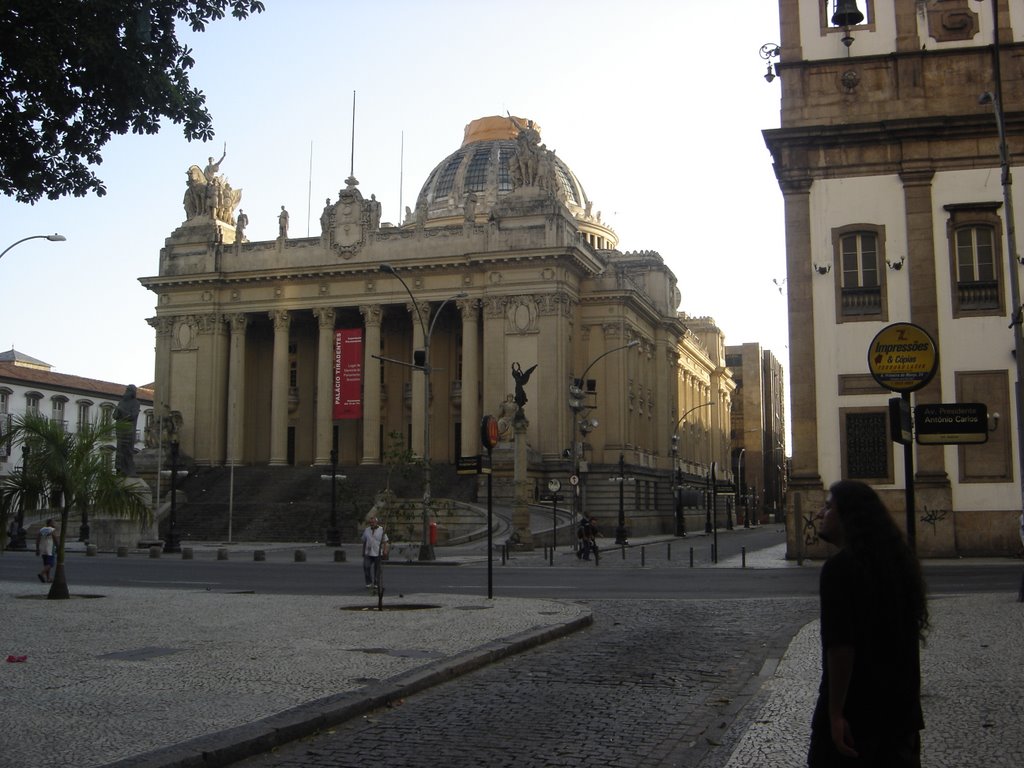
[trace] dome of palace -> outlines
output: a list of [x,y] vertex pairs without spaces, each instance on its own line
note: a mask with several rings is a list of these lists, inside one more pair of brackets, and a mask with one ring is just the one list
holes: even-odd
[[[475,213],[485,215],[504,197],[513,191],[513,181],[508,162],[516,156],[519,128],[529,126],[539,134],[540,126],[525,118],[492,116],[475,120],[467,125],[461,147],[438,164],[429,175],[417,198],[416,215],[427,222],[452,217],[462,217],[466,201],[472,193],[476,197]],[[589,218],[591,205],[579,181],[569,167],[554,152],[550,154],[555,175],[556,195],[577,218]]]

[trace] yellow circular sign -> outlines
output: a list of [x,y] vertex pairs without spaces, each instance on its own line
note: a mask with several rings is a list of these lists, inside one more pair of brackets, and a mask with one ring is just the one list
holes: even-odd
[[871,375],[882,386],[894,392],[911,392],[926,386],[935,375],[938,365],[938,353],[936,345],[928,333],[922,327],[909,323],[895,323],[884,328],[873,338],[868,351],[868,364]]

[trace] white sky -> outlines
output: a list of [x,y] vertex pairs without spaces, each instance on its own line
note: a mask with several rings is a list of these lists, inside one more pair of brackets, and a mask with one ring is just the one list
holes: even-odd
[[[56,371],[121,383],[149,384],[154,378],[154,333],[144,319],[155,314],[155,296],[138,284],[138,277],[156,275],[163,240],[182,222],[186,169],[228,149],[221,171],[242,196],[251,241],[276,238],[278,210],[287,205],[293,238],[307,234],[317,235],[324,198],[336,199],[350,168],[352,93],[356,90],[355,173],[365,197],[373,193],[383,205],[383,221],[396,222],[435,165],[459,147],[465,125],[477,117],[509,113],[538,121],[544,142],[574,170],[595,207],[620,236],[620,250],[657,250],[680,279],[683,312],[714,317],[730,344],[758,341],[788,367],[785,300],[772,280],[785,277],[782,199],[760,130],[779,126],[779,82],[765,83],[761,44],[779,41],[778,9],[775,0],[521,0],[501,4],[483,0],[377,0],[371,4],[330,0],[266,0],[267,11],[246,21],[221,20],[199,35],[183,31],[197,62],[190,79],[206,94],[217,136],[209,145],[187,143],[178,126],[166,125],[159,135],[115,137],[105,148],[99,174],[109,193],[103,198],[70,198],[28,206],[0,197],[1,249],[24,236],[60,232],[68,242],[29,241],[14,248],[0,262],[0,350],[13,348],[53,365]],[[404,138],[404,192],[400,198],[402,134]]]

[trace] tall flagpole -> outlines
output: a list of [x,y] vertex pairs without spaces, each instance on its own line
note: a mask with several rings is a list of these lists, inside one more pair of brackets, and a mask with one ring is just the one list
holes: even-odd
[[355,132],[355,120],[356,98],[356,90],[353,91],[352,110],[352,120],[351,143],[350,177],[354,177],[354,146],[355,142],[354,138]]
[[313,141],[311,140],[310,145],[309,167],[307,201],[307,237],[310,236],[311,201],[311,184],[313,160]]

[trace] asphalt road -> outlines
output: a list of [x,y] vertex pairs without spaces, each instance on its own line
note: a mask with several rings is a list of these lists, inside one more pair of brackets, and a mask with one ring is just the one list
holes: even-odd
[[[816,597],[819,563],[808,561],[802,566],[740,568],[743,549],[752,557],[759,549],[780,543],[782,534],[774,525],[755,529],[724,532],[719,536],[719,564],[711,562],[711,536],[698,536],[625,549],[606,548],[599,567],[578,561],[567,551],[557,550],[550,566],[541,553],[513,554],[505,565],[497,553],[490,568],[493,596],[587,599],[616,598],[641,599],[723,599],[757,597]],[[253,562],[252,546],[238,548],[225,560],[215,560],[215,549],[196,551],[194,560],[183,560],[180,555],[166,555],[155,559],[137,552],[121,559],[108,552],[90,558],[79,552],[67,554],[66,573],[71,590],[107,585],[115,586],[316,595],[360,594],[365,591],[360,559],[355,545],[346,545],[348,562],[333,562],[331,551],[321,545],[292,545],[268,552],[265,562]],[[394,559],[386,565],[385,584],[392,595],[422,592],[487,594],[488,567],[478,550],[464,549],[460,553],[471,557],[469,564],[407,563]],[[1010,559],[996,561],[924,562],[924,570],[931,594],[1018,590],[1021,565]],[[40,561],[32,552],[6,552],[0,555],[0,580],[34,582]],[[294,549],[304,549],[309,555],[306,562],[294,562]],[[450,553],[439,548],[439,557]]]

